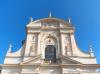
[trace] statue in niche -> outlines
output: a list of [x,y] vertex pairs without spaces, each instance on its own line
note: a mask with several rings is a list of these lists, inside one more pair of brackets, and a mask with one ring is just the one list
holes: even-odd
[[35,48],[34,50],[35,46],[34,48],[35,45],[33,43],[30,47],[30,51],[29,55],[31,56],[35,54]]
[[64,41],[65,45],[68,41],[68,37],[66,36],[65,36]]
[[71,56],[71,51],[69,47],[70,46],[65,46],[65,54],[69,56]]
[[69,50],[70,48],[70,39],[67,35],[65,38],[66,47],[67,46]]
[[65,46],[65,54],[67,54],[67,50],[68,52],[67,47],[67,46]]
[[32,36],[32,43],[35,43],[35,38],[36,40],[35,36]]

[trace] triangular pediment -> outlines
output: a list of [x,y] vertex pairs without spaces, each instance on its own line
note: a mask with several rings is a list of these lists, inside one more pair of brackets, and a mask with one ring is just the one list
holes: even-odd
[[62,63],[67,64],[81,64],[81,63],[68,57],[66,56],[61,56],[62,62]]
[[41,55],[39,55],[35,57],[32,57],[20,63],[21,64],[29,65],[28,64],[30,65],[32,64],[36,64],[40,63],[40,61]]

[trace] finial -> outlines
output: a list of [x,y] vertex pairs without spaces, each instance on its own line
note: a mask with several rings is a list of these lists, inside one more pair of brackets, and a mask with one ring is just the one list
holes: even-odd
[[91,57],[94,57],[95,56],[93,51],[93,47],[91,43],[89,45],[89,52]]
[[92,44],[89,44],[89,51],[92,52],[93,52],[93,49]]
[[49,17],[52,17],[52,13],[50,11],[49,13]]
[[69,16],[68,20],[68,23],[71,23],[71,18]]
[[30,18],[30,22],[33,22],[33,18],[31,16]]
[[12,45],[10,43],[9,47],[8,52],[11,52],[12,48]]

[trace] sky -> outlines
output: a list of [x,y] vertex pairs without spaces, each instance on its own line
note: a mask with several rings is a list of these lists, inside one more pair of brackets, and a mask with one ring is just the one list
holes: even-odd
[[59,18],[65,20],[66,22],[69,16],[71,19],[72,24],[75,28],[75,38],[79,48],[84,52],[88,52],[89,50],[89,42],[90,44],[90,41],[93,46],[93,50],[97,59],[97,61],[100,65],[100,0],[0,0],[0,63],[2,64],[6,55],[8,49],[10,44],[12,44],[13,45],[12,52],[16,52],[20,47],[21,49],[22,43],[22,39],[23,41],[26,37],[26,26],[29,22],[29,18],[31,17],[35,20],[48,17],[49,16],[49,12],[51,12],[53,17],[55,18]]

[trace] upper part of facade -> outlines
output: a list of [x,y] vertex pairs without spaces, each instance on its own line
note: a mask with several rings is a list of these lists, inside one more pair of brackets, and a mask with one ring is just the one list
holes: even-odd
[[[55,55],[54,53],[56,59],[60,59],[63,56],[70,58],[83,64],[97,64],[96,59],[91,47],[90,48],[89,52],[88,53],[82,52],[82,50],[78,48],[78,47],[75,40],[74,36],[74,32],[75,30],[71,23],[71,21],[69,18],[68,21],[64,21],[61,19],[50,17],[49,18],[45,18],[34,21],[33,20],[31,17],[29,24],[26,27],[27,36],[25,41],[23,41],[23,46],[16,52],[11,52],[11,50],[12,46],[10,45],[9,49],[6,56],[4,63],[16,64],[26,60],[30,58],[30,57],[34,57],[41,56],[41,59],[43,59],[47,58],[46,55],[53,57],[51,54],[52,54],[52,51],[55,51]],[[50,49],[56,49],[51,51],[48,50]],[[47,50],[45,49],[49,49]],[[47,53],[45,52],[47,51]],[[49,58],[50,60],[50,57]]]

